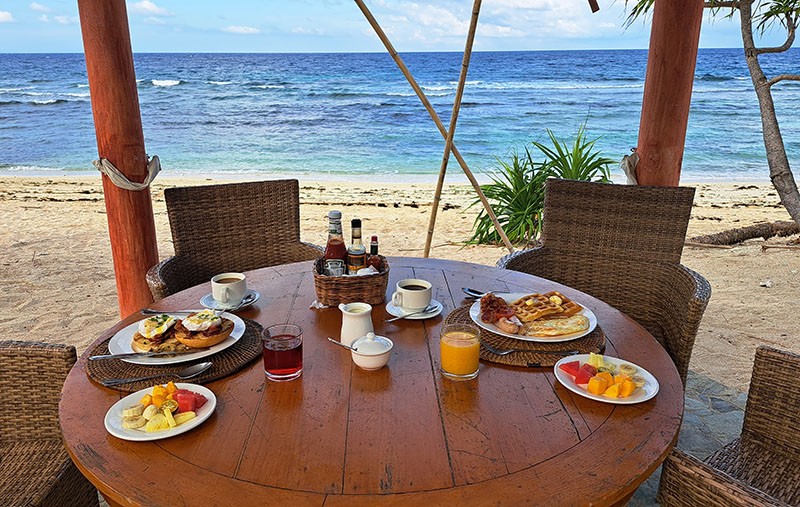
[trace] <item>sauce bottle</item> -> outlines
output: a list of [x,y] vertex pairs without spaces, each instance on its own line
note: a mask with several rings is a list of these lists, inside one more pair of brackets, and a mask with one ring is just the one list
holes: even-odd
[[366,249],[362,242],[361,235],[361,220],[356,218],[351,221],[352,244],[347,248],[347,270],[348,274],[356,274],[358,270],[366,267]]
[[344,243],[341,220],[341,212],[336,210],[331,210],[328,215],[329,220],[328,235],[325,251],[323,255],[324,263],[324,273],[328,276],[341,276],[345,273],[346,266],[347,250]]
[[378,238],[375,234],[371,237],[370,248],[370,254],[367,260],[367,265],[374,267],[377,271],[381,272],[381,260],[378,254]]

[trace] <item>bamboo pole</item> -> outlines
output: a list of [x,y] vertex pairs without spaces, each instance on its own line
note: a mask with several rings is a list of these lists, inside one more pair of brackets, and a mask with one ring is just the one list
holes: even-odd
[[[99,157],[110,160],[130,181],[143,182],[147,175],[147,163],[126,9],[125,0],[78,0],[78,4]],[[158,262],[158,253],[150,190],[132,191],[120,189],[104,174],[102,180],[116,281],[120,314],[124,318],[149,304],[153,300],[145,278],[147,270]]]
[[[354,0],[386,48],[388,52],[411,86],[434,122],[443,138],[447,138],[448,132],[429,100],[411,73],[379,24],[362,0]],[[473,174],[454,143],[451,143],[451,151],[474,188],[486,212],[509,252],[513,253],[514,249],[484,194]]]
[[462,60],[462,66],[452,110],[440,170],[430,216],[425,247],[423,255],[425,258],[429,257],[430,248],[439,206],[440,199],[452,145],[466,81],[477,24],[482,0],[474,0],[470,24]]

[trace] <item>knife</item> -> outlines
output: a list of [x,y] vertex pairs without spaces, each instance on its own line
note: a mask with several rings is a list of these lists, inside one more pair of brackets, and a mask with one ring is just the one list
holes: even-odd
[[209,348],[198,348],[187,351],[175,351],[153,352],[148,352],[144,353],[136,352],[116,354],[111,354],[91,356],[87,359],[92,360],[118,359],[129,358],[141,358],[165,356],[172,356],[195,353],[209,350]]

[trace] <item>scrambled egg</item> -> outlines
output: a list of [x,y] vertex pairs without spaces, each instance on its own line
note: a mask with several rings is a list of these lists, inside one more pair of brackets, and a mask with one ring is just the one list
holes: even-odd
[[138,331],[144,338],[153,338],[164,333],[172,327],[178,320],[165,314],[161,314],[143,320],[139,322]]
[[189,316],[182,321],[183,326],[190,331],[204,331],[210,328],[221,324],[222,321],[220,317],[212,310],[207,309]]

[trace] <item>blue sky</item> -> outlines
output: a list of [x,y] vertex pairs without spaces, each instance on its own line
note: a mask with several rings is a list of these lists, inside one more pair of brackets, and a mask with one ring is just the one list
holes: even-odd
[[[126,2],[134,52],[297,52],[382,51],[383,47],[353,0],[228,0],[224,1],[182,0],[134,0]],[[639,21],[626,30],[623,26],[625,18],[624,0],[600,0],[601,11],[592,15],[586,0],[483,0],[474,50],[536,50],[648,48],[649,23]],[[366,0],[366,4],[388,34],[397,51],[462,51],[473,0]],[[83,52],[76,0],[0,0],[0,52]],[[738,20],[719,19],[711,21],[706,14],[701,35],[700,47],[741,47]],[[777,30],[764,39],[765,44],[781,44],[783,35]]]

